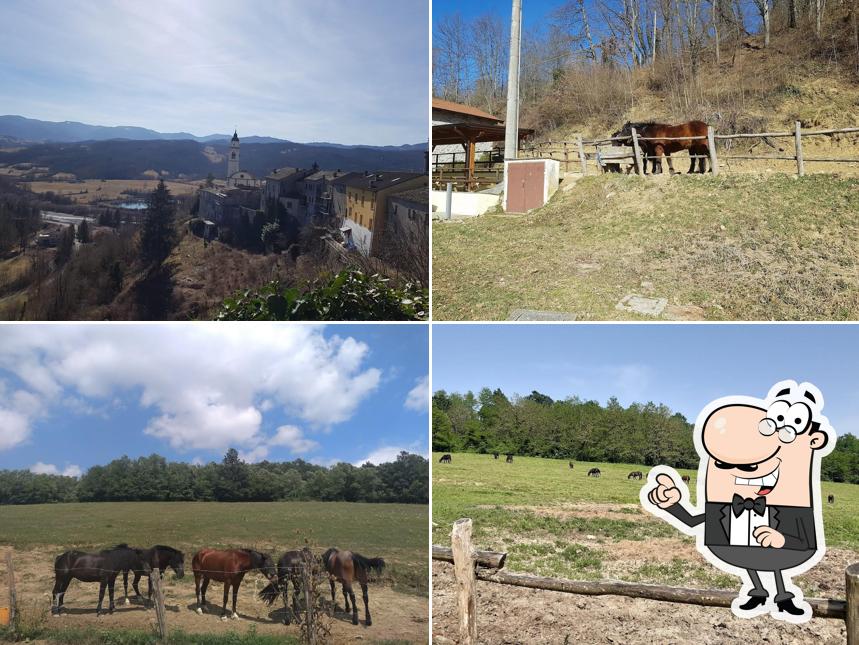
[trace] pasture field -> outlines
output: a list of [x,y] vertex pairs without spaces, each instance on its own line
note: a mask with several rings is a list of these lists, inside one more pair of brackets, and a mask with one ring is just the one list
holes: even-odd
[[[77,203],[86,204],[104,201],[111,201],[128,197],[125,191],[150,192],[155,189],[158,183],[158,179],[134,180],[110,180],[90,179],[78,182],[58,181],[37,181],[27,182],[26,186],[34,193],[44,193],[50,191],[58,195],[68,196]],[[194,194],[202,182],[187,182],[165,181],[166,185],[174,196]]]
[[570,177],[547,205],[526,215],[489,214],[459,222],[433,224],[433,298],[435,320],[505,320],[513,309],[547,310],[574,314],[579,320],[654,319],[615,307],[627,295],[668,299],[662,320],[838,320],[859,318],[859,179],[827,175],[747,174],[711,176],[667,176],[667,172],[657,178],[613,175]]
[[[577,462],[571,471],[568,461],[515,456],[512,465],[488,455],[453,453],[451,465],[437,463],[441,453],[433,454],[433,543],[448,546],[451,523],[461,517],[472,517],[475,548],[508,552],[505,570],[583,580],[609,579],[689,587],[739,589],[737,579],[714,568],[697,553],[694,540],[641,509],[638,494],[649,469],[641,465]],[[489,614],[499,619],[484,635],[487,642],[501,642],[512,633],[519,639],[562,641],[567,636],[586,640],[603,622],[613,640],[598,642],[684,642],[689,626],[712,623],[717,631],[728,625],[728,630],[709,642],[761,642],[760,637],[727,610],[687,606],[627,598],[579,596],[479,583],[478,618]],[[828,550],[822,563],[795,581],[808,596],[844,597],[844,570],[849,563],[859,562],[859,485],[822,482],[822,495],[835,494],[835,505],[823,505]],[[456,633],[456,608],[451,564],[433,563],[433,632],[449,636]],[[842,642],[845,627],[841,621],[812,619],[814,639],[803,640],[803,627],[767,624],[775,642]],[[678,470],[691,478],[689,485],[694,504],[697,471]],[[630,471],[643,471],[643,481],[626,479]],[[601,469],[601,478],[586,477],[592,466]],[[665,638],[646,636],[650,627]],[[506,614],[518,616],[507,622]]]
[[[358,590],[360,626],[353,626],[343,610],[342,596],[338,587],[339,610],[331,621],[332,636],[338,641],[360,638],[369,642],[425,642],[428,619],[426,505],[360,504],[329,502],[215,503],[155,503],[140,502],[12,506],[0,506],[0,551],[12,548],[22,617],[31,634],[61,642],[124,643],[151,642],[155,613],[136,602],[129,607],[122,606],[121,575],[117,581],[117,611],[111,616],[95,617],[98,584],[73,582],[66,595],[69,612],[58,620],[49,617],[54,557],[67,549],[94,550],[122,542],[147,547],[157,543],[171,545],[185,552],[186,577],[177,580],[171,571],[164,578],[168,623],[178,643],[268,643],[298,636],[298,627],[281,625],[281,603],[269,607],[255,597],[265,583],[259,573],[249,573],[242,584],[238,600],[239,621],[219,621],[222,584],[213,582],[206,597],[210,604],[203,616],[197,615],[191,557],[200,548],[250,547],[269,553],[276,560],[284,551],[308,544],[316,554],[331,546],[351,549],[369,557],[384,557],[387,565],[383,574],[370,581],[369,596],[373,625],[367,629],[363,622],[363,608]],[[5,566],[0,566],[0,606],[4,605],[7,584]]]

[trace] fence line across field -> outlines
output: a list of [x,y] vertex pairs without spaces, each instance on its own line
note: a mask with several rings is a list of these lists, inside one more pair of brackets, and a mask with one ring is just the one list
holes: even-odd
[[[660,601],[715,607],[730,607],[737,594],[728,590],[686,588],[618,581],[581,581],[507,572],[502,570],[507,553],[474,550],[471,543],[472,523],[471,518],[462,518],[453,523],[451,534],[451,548],[437,545],[432,545],[432,560],[453,562],[459,619],[459,642],[463,645],[477,644],[477,604],[476,581],[486,582],[583,595],[615,595]],[[846,599],[805,598],[815,617],[845,620],[847,629],[847,645],[859,645],[859,563],[853,563],[845,569]]]

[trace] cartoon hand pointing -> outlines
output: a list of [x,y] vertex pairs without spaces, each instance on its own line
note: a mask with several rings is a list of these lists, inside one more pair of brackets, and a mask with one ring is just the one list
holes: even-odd
[[657,485],[648,495],[649,501],[660,508],[664,509],[672,506],[680,501],[681,497],[681,492],[677,487],[672,477],[664,473],[656,476]]

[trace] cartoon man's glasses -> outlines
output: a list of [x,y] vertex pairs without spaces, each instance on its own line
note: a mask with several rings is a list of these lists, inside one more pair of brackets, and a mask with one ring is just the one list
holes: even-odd
[[766,417],[760,421],[758,429],[763,436],[770,436],[777,432],[781,443],[790,443],[794,441],[797,435],[805,432],[811,423],[812,411],[807,404],[800,402],[791,404],[785,401],[775,401],[767,411]]

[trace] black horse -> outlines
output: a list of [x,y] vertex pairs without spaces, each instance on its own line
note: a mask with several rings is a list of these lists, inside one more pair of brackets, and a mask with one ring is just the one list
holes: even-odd
[[574,462],[570,461],[569,464],[569,469],[574,469]]
[[496,461],[499,457],[499,452],[493,452],[493,457]]
[[[184,578],[184,554],[171,546],[156,545],[151,548],[143,551],[145,561],[149,564],[150,569],[158,568],[160,572],[160,579],[163,579],[164,573],[167,568],[172,568],[177,578]],[[123,571],[123,582],[126,605],[130,604],[128,597],[128,577],[129,571],[133,571],[134,575],[132,586],[137,598],[142,597],[138,587],[141,577],[146,573],[141,569],[135,570],[129,569]],[[147,576],[148,584],[148,593],[147,598],[151,601],[152,591],[151,581]]]
[[284,604],[284,624],[290,625],[288,601],[288,586],[291,581],[293,588],[293,594],[292,613],[297,623],[299,619],[298,597],[300,589],[302,588],[303,568],[307,567],[312,570],[313,558],[310,548],[304,547],[301,551],[295,550],[284,553],[277,563],[277,582],[273,582],[261,590],[257,596],[271,606],[278,596],[282,596]]
[[594,467],[589,470],[587,474],[588,477],[599,477],[601,476],[601,472],[599,468]]
[[506,463],[512,463],[513,461],[513,454],[507,454],[506,457]]
[[113,548],[96,553],[88,553],[74,550],[65,552],[56,558],[54,566],[55,572],[55,580],[52,599],[52,616],[59,616],[63,607],[64,595],[72,579],[76,579],[85,582],[100,582],[97,615],[101,615],[105,588],[109,589],[109,614],[115,610],[114,597],[114,589],[116,577],[120,572],[130,570],[139,570],[148,576],[151,572],[151,567],[145,558],[143,550],[130,548],[124,543]]
[[439,459],[439,463],[452,463],[452,458],[451,454],[445,454]]
[[628,479],[641,480],[642,480],[644,474],[640,471],[633,471],[628,474]]
[[831,494],[829,494],[828,497],[828,503],[830,504],[834,504],[835,500],[835,496]]

